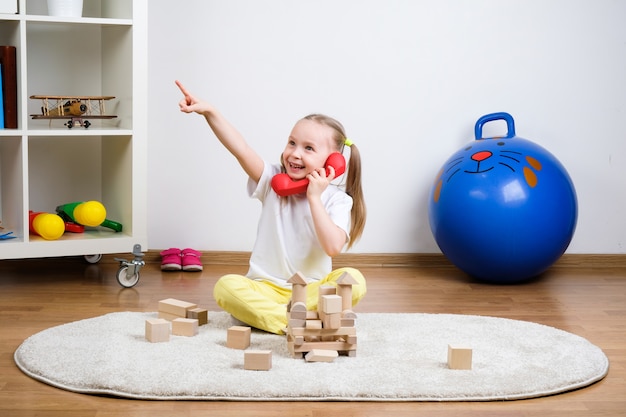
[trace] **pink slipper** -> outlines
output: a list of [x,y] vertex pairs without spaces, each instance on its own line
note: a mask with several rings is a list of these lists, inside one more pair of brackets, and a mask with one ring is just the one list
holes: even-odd
[[182,263],[182,269],[185,271],[202,271],[203,269],[201,258],[201,253],[193,249],[188,248],[181,251]]
[[182,259],[181,250],[177,248],[171,248],[161,252],[160,254],[162,257],[161,270],[166,271],[180,271],[182,268]]

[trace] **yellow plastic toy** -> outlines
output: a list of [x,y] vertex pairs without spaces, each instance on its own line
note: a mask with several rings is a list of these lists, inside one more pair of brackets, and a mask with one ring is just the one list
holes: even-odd
[[117,232],[122,231],[122,226],[120,223],[106,219],[106,209],[102,203],[94,200],[83,202],[76,202],[64,204],[57,207],[56,211],[65,221],[75,223],[79,225],[93,227],[102,226],[112,229]]
[[55,240],[60,238],[65,231],[65,224],[62,218],[55,214],[50,213],[29,211],[29,230],[47,240]]

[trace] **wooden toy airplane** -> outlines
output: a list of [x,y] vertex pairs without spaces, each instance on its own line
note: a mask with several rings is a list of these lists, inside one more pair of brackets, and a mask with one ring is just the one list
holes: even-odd
[[115,98],[114,96],[71,96],[49,95],[32,95],[30,99],[38,99],[42,100],[41,114],[32,114],[32,119],[46,119],[50,120],[57,119],[69,119],[65,124],[70,129],[75,125],[87,128],[92,124],[87,120],[82,119],[86,116],[92,119],[109,119],[116,118],[116,115],[105,115],[105,101]]

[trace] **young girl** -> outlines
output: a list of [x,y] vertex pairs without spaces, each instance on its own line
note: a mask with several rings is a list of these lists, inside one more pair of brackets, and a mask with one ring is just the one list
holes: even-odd
[[[307,310],[317,309],[318,291],[320,285],[334,285],[343,272],[348,272],[359,283],[353,287],[353,306],[366,294],[366,283],[362,274],[354,268],[342,268],[332,271],[332,258],[346,247],[350,247],[362,235],[366,213],[361,186],[360,156],[357,147],[347,139],[342,125],[330,117],[317,114],[307,116],[295,123],[280,158],[281,164],[271,164],[265,161],[250,147],[242,136],[214,107],[190,94],[180,82],[175,81],[184,96],[179,105],[182,112],[199,114],[203,116],[218,139],[237,160],[248,176],[248,192],[251,197],[261,200],[262,206],[256,240],[249,263],[249,270],[246,276],[231,274],[221,277],[215,285],[214,296],[219,306],[239,320],[253,327],[281,335],[287,324],[286,307],[291,298],[291,285],[286,282],[298,271],[308,279],[307,292]],[[350,146],[350,151],[345,192],[331,182],[336,176],[332,165],[327,176],[324,166],[329,155],[334,152],[343,152],[345,146]],[[280,197],[271,187],[271,179],[282,171],[294,180],[308,179],[309,184],[305,191],[299,194]]]

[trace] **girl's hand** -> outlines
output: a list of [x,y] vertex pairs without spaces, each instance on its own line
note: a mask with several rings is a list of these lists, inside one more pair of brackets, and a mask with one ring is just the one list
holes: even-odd
[[183,94],[183,98],[179,103],[180,110],[185,113],[190,113],[195,112],[200,114],[204,114],[211,111],[211,107],[209,104],[198,99],[194,96],[184,87],[180,81],[176,80],[175,82]]
[[316,169],[306,176],[309,181],[309,184],[307,188],[307,198],[319,198],[323,192],[333,180],[335,176],[335,172],[334,167],[330,166],[328,168],[330,174],[326,177],[326,168],[320,168]]

